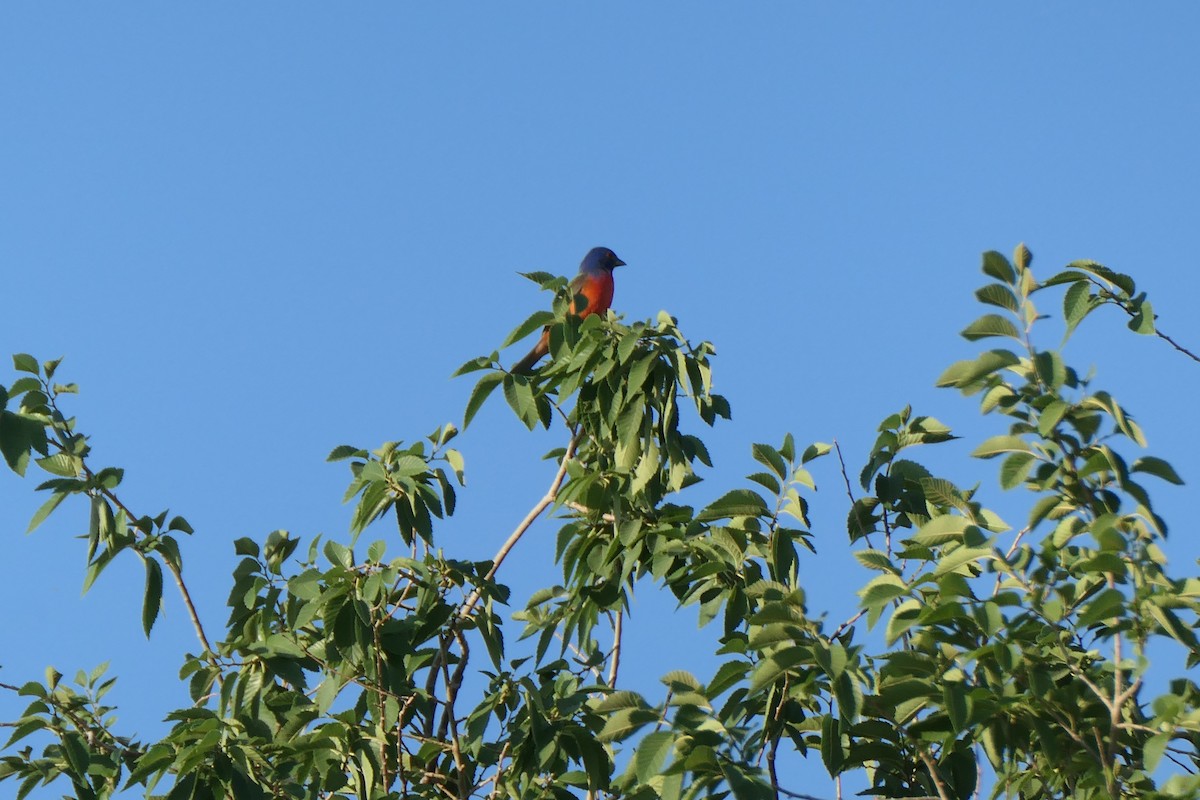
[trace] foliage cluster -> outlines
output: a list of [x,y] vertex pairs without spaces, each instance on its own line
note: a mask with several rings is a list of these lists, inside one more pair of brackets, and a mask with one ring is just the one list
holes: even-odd
[[[1127,311],[1133,331],[1160,336],[1150,304],[1129,277],[1085,261],[1038,282],[1022,245],[1011,260],[991,251],[982,258],[989,281],[975,296],[990,308],[962,336],[1000,344],[948,368],[937,382],[973,397],[1006,428],[978,444],[972,455],[996,461],[1002,488],[1025,493],[1025,516],[1008,522],[980,502],[978,487],[963,487],[914,461],[914,449],[955,439],[947,425],[906,408],[885,418],[855,487],[846,478],[848,541],[869,577],[858,593],[860,612],[836,626],[813,612],[797,575],[815,540],[809,517],[813,459],[842,457],[829,443],[752,445],[760,469],[704,507],[688,506],[684,493],[712,463],[704,442],[683,423],[693,414],[707,426],[731,414],[728,401],[712,391],[709,343],[691,344],[668,315],[627,325],[614,317],[572,318],[565,280],[541,273],[527,276],[556,295],[554,311],[535,314],[515,329],[505,345],[549,325],[552,359],[532,376],[509,374],[493,354],[466,363],[458,373],[482,372],[466,406],[465,425],[497,388],[525,426],[564,429],[555,478],[492,561],[451,559],[437,544],[438,521],[454,513],[465,469],[449,424],[418,441],[334,449],[329,459],[349,464],[353,525],[346,539],[304,542],[284,531],[238,542],[224,631],[212,641],[184,581],[185,518],[136,514],[121,500],[122,469],[96,466],[89,440],[59,405],[77,387],[55,382],[59,364],[16,355],[17,380],[0,389],[0,451],[12,471],[42,470],[48,499],[30,522],[31,531],[73,495],[89,502],[85,588],[124,552],[145,563],[142,626],[151,634],[168,574],[182,596],[200,646],[181,665],[194,704],[168,713],[172,729],[158,742],[124,736],[104,695],[113,682],[100,667],[68,684],[57,670],[5,689],[29,699],[0,757],[0,782],[13,781],[18,799],[56,780],[87,800],[111,797],[123,789],[168,798],[588,798],[803,797],[776,766],[784,749],[820,757],[831,776],[865,770],[874,796],[964,799],[979,793],[983,763],[995,777],[992,797],[1200,797],[1200,690],[1189,677],[1151,673],[1150,649],[1163,641],[1196,666],[1200,578],[1169,575],[1161,544],[1167,532],[1144,480],[1181,481],[1168,462],[1139,452],[1147,444],[1134,416],[1062,356],[1036,344],[1037,300],[1061,291],[1067,337],[1094,308],[1110,303]],[[719,669],[703,678],[681,668],[664,674],[658,698],[620,687],[622,628],[633,593],[664,589],[719,630]],[[534,520],[552,510],[563,520],[555,545],[563,576],[510,615],[501,564]],[[364,547],[358,540],[368,529],[388,531]]]

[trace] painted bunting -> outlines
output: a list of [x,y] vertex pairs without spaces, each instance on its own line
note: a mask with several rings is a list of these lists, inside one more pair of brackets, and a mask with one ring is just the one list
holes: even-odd
[[[614,291],[613,269],[626,264],[608,247],[595,247],[586,254],[581,263],[579,274],[569,283],[569,290],[574,301],[573,313],[582,319],[592,314],[603,314],[611,307]],[[549,350],[549,328],[547,325],[533,349],[510,369],[513,374],[529,374],[532,368]],[[579,295],[585,298],[581,303],[578,299]]]

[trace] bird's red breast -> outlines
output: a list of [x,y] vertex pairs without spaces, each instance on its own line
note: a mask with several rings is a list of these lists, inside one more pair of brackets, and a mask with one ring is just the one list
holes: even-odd
[[608,311],[611,306],[614,294],[614,281],[611,271],[605,271],[598,274],[583,274],[578,276],[579,282],[578,286],[572,286],[572,291],[577,295],[583,295],[586,299],[586,305],[581,309],[576,309],[577,315],[582,319],[594,313],[602,314]]

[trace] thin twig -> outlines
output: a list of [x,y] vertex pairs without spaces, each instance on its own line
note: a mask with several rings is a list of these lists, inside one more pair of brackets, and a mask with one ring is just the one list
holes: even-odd
[[[489,582],[495,575],[504,559],[540,514],[554,502],[565,478],[568,465],[575,453],[580,437],[579,432],[574,432],[556,473],[546,494],[527,514],[497,552],[493,559],[493,564],[484,578]],[[459,616],[463,618],[470,616],[482,594],[481,587],[476,587],[459,610]]]
[[866,613],[867,609],[862,609],[852,617],[841,624],[829,638],[830,641],[835,640],[844,633],[846,629],[852,625]]
[[1186,348],[1180,345],[1169,336],[1156,328],[1155,333],[1157,336],[1167,342],[1178,351],[1189,357],[1195,361],[1200,362],[1200,357]]
[[[567,501],[562,505],[584,514],[589,514],[596,513],[591,508],[575,501]],[[614,524],[616,520],[615,516],[606,512],[601,514],[601,519],[606,522]]]
[[[1175,349],[1195,361],[1200,362],[1200,357],[1188,349],[1179,344],[1172,338],[1165,333],[1158,329],[1155,323],[1154,328],[1155,335],[1169,344]],[[1111,298],[1111,302],[1124,310],[1132,319],[1138,315],[1117,297],[1112,294],[1112,290],[1094,277],[1088,276],[1089,281],[1109,294]]]
[[951,800],[948,789],[933,758],[925,750],[921,749],[919,753],[921,759],[925,764],[933,781],[940,800]]
[[[1012,556],[1024,536],[1032,530],[1027,526],[1017,533],[1011,545],[1005,553],[1005,561],[1007,562]],[[1001,584],[1003,580],[1003,574],[998,572],[992,596],[995,597],[998,593]]]
[[611,688],[615,688],[619,669],[622,639],[623,615],[623,609],[618,609],[615,615],[615,619],[613,624],[614,638],[614,642],[612,651],[610,655],[610,666],[608,678],[608,684]]
[[[833,442],[837,455],[843,479],[845,484],[848,497],[850,500],[852,508],[856,502],[846,467],[846,463],[837,438],[833,438]],[[864,532],[863,537],[869,547],[874,548],[874,546],[870,539],[869,533]]]
[[[197,635],[211,664],[219,667],[214,650],[211,645],[189,591],[183,580],[180,567],[175,564],[171,558],[164,556],[162,560],[170,572],[175,582]],[[69,453],[67,436],[72,434],[66,428],[65,417],[57,406],[55,393],[50,385],[44,384],[50,405],[54,412],[55,419],[52,427],[58,440],[56,444],[60,451]],[[100,492],[125,514],[131,523],[139,519],[116,495],[111,489],[101,487]],[[95,474],[80,455],[79,462],[82,470],[89,479],[95,479]],[[223,678],[219,670],[216,678],[218,685],[222,684]]]

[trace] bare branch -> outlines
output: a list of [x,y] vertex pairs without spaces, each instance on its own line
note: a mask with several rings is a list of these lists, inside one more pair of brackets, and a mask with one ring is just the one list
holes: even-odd
[[619,669],[622,639],[623,615],[623,609],[618,609],[615,615],[615,619],[613,623],[614,639],[614,643],[612,651],[610,655],[610,666],[608,678],[608,684],[611,688],[615,688]]
[[[486,580],[492,580],[504,559],[540,514],[554,502],[565,478],[568,464],[574,456],[580,437],[580,433],[574,432],[556,473],[547,492],[539,502],[531,509],[494,556],[492,566],[486,575]],[[470,595],[459,610],[459,616],[464,618],[470,615],[480,599],[482,592],[478,586]]]

